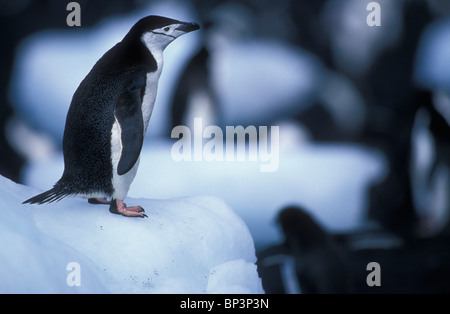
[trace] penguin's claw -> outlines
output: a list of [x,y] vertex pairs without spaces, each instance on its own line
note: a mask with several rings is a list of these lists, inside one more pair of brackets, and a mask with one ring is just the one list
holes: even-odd
[[110,212],[116,214],[118,214],[129,217],[135,217],[148,218],[148,217],[145,213],[144,215],[145,210],[140,206],[136,206],[128,207],[126,205],[123,201],[117,200],[113,200],[111,203],[110,208]]
[[[125,208],[128,212],[129,211],[140,213],[144,213],[146,211],[140,206],[133,206],[131,207],[127,207]],[[127,205],[125,204],[124,204],[125,206]]]
[[[134,207],[127,207],[120,210],[120,209],[118,210],[121,215],[129,217],[135,217],[148,218],[148,216],[142,212],[142,208],[140,206],[136,206]],[[139,209],[139,210],[137,209],[138,207]]]

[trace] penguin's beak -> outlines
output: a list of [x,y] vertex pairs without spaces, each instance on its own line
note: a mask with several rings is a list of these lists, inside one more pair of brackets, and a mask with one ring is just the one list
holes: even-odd
[[197,30],[201,27],[196,23],[182,23],[181,25],[176,28],[176,30],[181,31],[185,33],[186,33]]

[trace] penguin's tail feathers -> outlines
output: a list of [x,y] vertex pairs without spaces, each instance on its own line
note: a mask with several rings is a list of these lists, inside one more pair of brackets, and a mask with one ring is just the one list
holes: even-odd
[[63,198],[67,196],[69,194],[65,193],[61,188],[55,187],[54,188],[35,196],[23,202],[22,204],[28,204],[26,203],[33,204],[37,204],[39,205],[45,203],[50,203],[61,200]]

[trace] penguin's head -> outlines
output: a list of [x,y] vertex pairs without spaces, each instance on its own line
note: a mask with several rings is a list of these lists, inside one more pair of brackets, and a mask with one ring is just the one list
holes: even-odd
[[126,37],[139,38],[151,52],[163,51],[171,42],[182,35],[200,28],[197,23],[188,23],[160,16],[147,16],[138,21],[132,28]]

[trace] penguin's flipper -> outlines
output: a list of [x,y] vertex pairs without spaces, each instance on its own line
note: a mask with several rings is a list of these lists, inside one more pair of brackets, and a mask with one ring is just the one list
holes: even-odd
[[136,82],[125,92],[120,95],[115,104],[114,113],[117,121],[120,126],[121,132],[122,151],[117,170],[118,174],[122,175],[130,171],[138,159],[142,148],[144,135],[144,126],[141,106],[142,102],[141,90],[146,82]]

